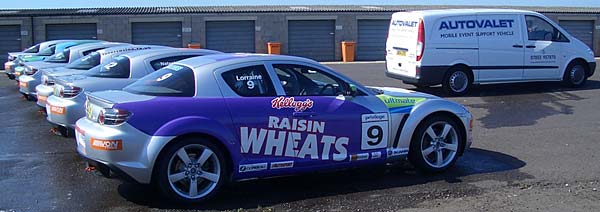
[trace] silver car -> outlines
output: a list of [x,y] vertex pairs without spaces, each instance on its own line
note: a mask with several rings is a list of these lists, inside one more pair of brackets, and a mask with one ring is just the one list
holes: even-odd
[[53,40],[51,41],[45,41],[30,47],[21,52],[9,52],[8,55],[8,60],[4,65],[4,69],[9,79],[14,79],[15,77],[13,73],[12,74],[13,68],[19,63],[15,63],[15,61],[19,56],[32,55],[39,53],[42,50],[55,45],[55,44],[63,42],[71,41],[73,40]]
[[104,42],[99,42],[97,43],[91,43],[74,46],[69,48],[62,52],[53,55],[41,61],[29,62],[24,63],[25,67],[24,75],[20,76],[18,80],[19,82],[19,91],[29,99],[35,99],[36,96],[35,87],[41,83],[42,74],[39,70],[66,66],[72,62],[77,61],[78,59],[98,50],[116,46],[131,45],[126,43]]
[[172,47],[153,45],[126,45],[124,46],[117,46],[99,50],[79,59],[78,60],[63,67],[42,70],[41,84],[36,86],[37,101],[37,105],[43,108],[46,108],[46,101],[48,96],[52,95],[54,88],[54,77],[67,76],[78,74],[82,74],[88,70],[108,61],[117,56],[135,51],[138,51],[154,49],[170,48]]
[[54,125],[63,136],[67,136],[71,135],[76,121],[85,115],[84,107],[85,97],[82,93],[106,90],[119,90],[140,78],[149,74],[174,62],[187,58],[220,53],[217,51],[201,49],[189,49],[169,48],[167,49],[162,49],[138,51],[122,55],[114,58],[110,61],[87,71],[85,74],[60,77],[56,78],[53,95],[49,96],[46,103],[47,120]]

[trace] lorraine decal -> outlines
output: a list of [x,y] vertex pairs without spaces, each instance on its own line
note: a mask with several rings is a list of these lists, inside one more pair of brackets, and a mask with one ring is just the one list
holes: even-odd
[[65,107],[56,106],[52,105],[47,105],[50,106],[50,111],[52,114],[56,114],[61,115],[65,114],[66,110]]
[[292,168],[294,165],[294,161],[283,161],[279,162],[271,162],[270,167],[270,169],[275,169]]
[[292,97],[285,97],[281,96],[276,98],[271,101],[272,107],[272,108],[276,109],[289,108],[293,108],[296,112],[305,110],[313,107],[314,102],[312,100],[308,99],[307,99],[303,101],[297,101]]
[[267,169],[267,163],[257,163],[253,164],[247,164],[239,165],[239,171],[240,173],[247,172],[251,172],[265,170]]
[[349,137],[338,137],[325,134],[325,122],[299,119],[279,118],[280,117],[269,116],[268,124],[267,128],[258,128],[240,127],[241,153],[245,154],[268,155],[287,157],[306,158],[324,160],[344,161],[347,157],[347,151],[346,147],[349,143]]
[[91,138],[91,147],[96,150],[110,151],[121,150],[122,150],[122,140],[106,140]]

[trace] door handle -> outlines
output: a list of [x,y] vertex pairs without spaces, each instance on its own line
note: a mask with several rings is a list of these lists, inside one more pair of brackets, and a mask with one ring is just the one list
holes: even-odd
[[536,46],[534,45],[527,45],[526,48],[536,48]]
[[518,48],[523,48],[523,45],[520,45],[516,44],[511,47]]
[[311,117],[316,116],[316,113],[314,112],[294,112],[293,115],[295,117]]

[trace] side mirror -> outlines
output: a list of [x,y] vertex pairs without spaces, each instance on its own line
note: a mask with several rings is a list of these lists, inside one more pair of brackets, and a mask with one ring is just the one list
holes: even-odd
[[358,91],[355,85],[351,84],[348,84],[348,89],[346,90],[346,94],[344,95],[349,96],[355,97],[358,92]]

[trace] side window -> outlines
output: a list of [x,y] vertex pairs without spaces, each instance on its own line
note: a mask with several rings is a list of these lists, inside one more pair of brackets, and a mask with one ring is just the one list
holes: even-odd
[[157,59],[150,62],[150,64],[155,71],[162,68],[167,66],[174,62],[192,57],[198,56],[202,56],[200,55],[181,55],[179,56],[174,56]]
[[546,21],[538,17],[534,16],[525,16],[527,28],[528,36],[528,40],[554,41],[564,42],[568,41],[561,32]]
[[225,72],[222,75],[223,79],[234,92],[241,96],[248,97],[272,96],[276,96],[276,92],[266,69],[263,65],[258,65],[254,66],[250,66],[236,69]]
[[275,70],[283,88],[288,96],[335,96],[346,93],[347,86],[344,81],[329,74],[321,70],[312,67],[292,64],[274,64],[273,67]]
[[93,49],[82,52],[83,56],[85,56],[89,55],[89,54],[102,49],[104,48],[96,48],[98,49]]

